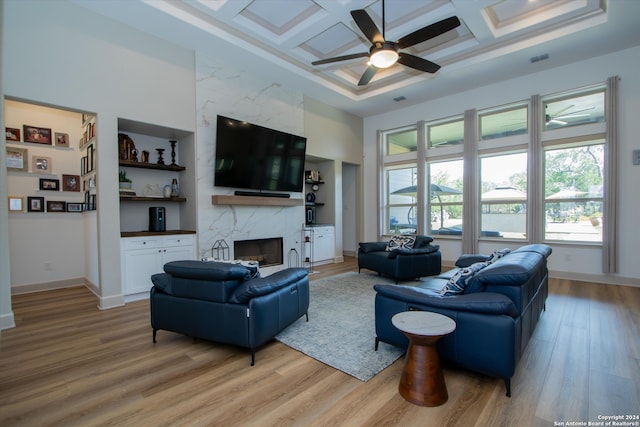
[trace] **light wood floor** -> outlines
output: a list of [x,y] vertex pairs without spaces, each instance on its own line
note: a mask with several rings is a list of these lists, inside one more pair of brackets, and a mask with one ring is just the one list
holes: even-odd
[[[0,349],[0,426],[82,426],[105,425],[130,426],[275,426],[370,426],[374,425],[433,426],[552,426],[554,422],[597,421],[599,416],[640,414],[640,288],[585,283],[565,280],[552,280],[546,310],[512,381],[513,398],[506,398],[502,381],[462,370],[444,369],[450,400],[438,408],[421,408],[405,401],[396,392],[403,362],[402,358],[366,383],[360,381],[274,341],[258,351],[254,368],[250,366],[250,354],[244,349],[197,340],[160,330],[157,345],[152,343],[148,301],[138,301],[119,308],[99,312],[95,297],[83,287],[14,296],[13,305],[17,327],[2,331]],[[353,258],[342,264],[318,267],[311,280],[356,269]]]

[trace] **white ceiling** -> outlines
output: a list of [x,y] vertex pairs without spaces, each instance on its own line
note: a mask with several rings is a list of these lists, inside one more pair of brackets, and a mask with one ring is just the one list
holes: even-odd
[[[387,0],[385,10],[385,39],[395,40],[418,29],[454,15],[462,21],[461,27],[404,51],[440,64],[442,68],[435,74],[422,73],[398,64],[377,73],[369,85],[358,88],[357,83],[366,66],[367,57],[317,66],[310,62],[325,58],[369,51],[370,45],[353,21],[349,11],[364,8],[382,31],[382,0],[112,0],[104,1],[72,0],[79,5],[184,47],[204,52],[239,66],[252,69],[257,74],[332,105],[363,117],[529,73],[640,45],[640,0]],[[398,97],[407,98],[399,102],[393,100]]]

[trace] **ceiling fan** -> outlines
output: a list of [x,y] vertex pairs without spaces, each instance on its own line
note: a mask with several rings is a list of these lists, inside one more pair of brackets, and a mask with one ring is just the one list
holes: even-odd
[[380,32],[368,13],[364,9],[354,10],[350,12],[357,26],[372,44],[369,52],[358,53],[325,59],[312,62],[312,66],[365,57],[369,57],[368,66],[358,82],[358,87],[368,84],[380,68],[387,68],[398,63],[417,70],[429,73],[436,73],[441,66],[427,60],[399,50],[410,47],[436,37],[461,25],[459,19],[454,16],[424,27],[405,36],[396,41],[389,41],[385,39],[385,7],[384,0],[382,0],[382,32]]

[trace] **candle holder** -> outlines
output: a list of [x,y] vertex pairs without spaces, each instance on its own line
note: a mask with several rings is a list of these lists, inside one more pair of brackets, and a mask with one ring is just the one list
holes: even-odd
[[159,148],[156,149],[156,150],[158,154],[158,159],[157,164],[162,165],[164,165],[163,152],[164,154],[165,149]]
[[171,165],[176,165],[176,154],[175,149],[177,141],[175,140],[170,140],[169,142],[171,146]]

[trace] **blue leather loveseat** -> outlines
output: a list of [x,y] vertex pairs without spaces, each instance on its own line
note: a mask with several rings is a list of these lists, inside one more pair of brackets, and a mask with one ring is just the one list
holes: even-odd
[[442,359],[467,369],[504,379],[507,395],[511,396],[511,378],[542,313],[548,293],[548,280],[547,259],[551,252],[551,247],[541,244],[532,244],[512,251],[506,250],[496,252],[490,256],[478,255],[464,255],[456,261],[457,268],[432,278],[424,280],[418,286],[384,285],[374,285],[376,292],[375,304],[376,350],[380,341],[407,348],[408,339],[392,325],[391,318],[400,311],[419,310],[435,312],[451,317],[456,323],[456,330],[438,341],[438,351]]
[[251,278],[251,270],[238,264],[198,261],[175,261],[165,264],[163,273],[153,275],[151,279],[153,284],[150,294],[151,323],[154,343],[158,329],[185,334],[192,337],[244,347],[251,351],[251,366],[255,361],[255,351],[296,320],[307,313],[309,302],[308,270],[301,268],[286,269],[262,278]]

